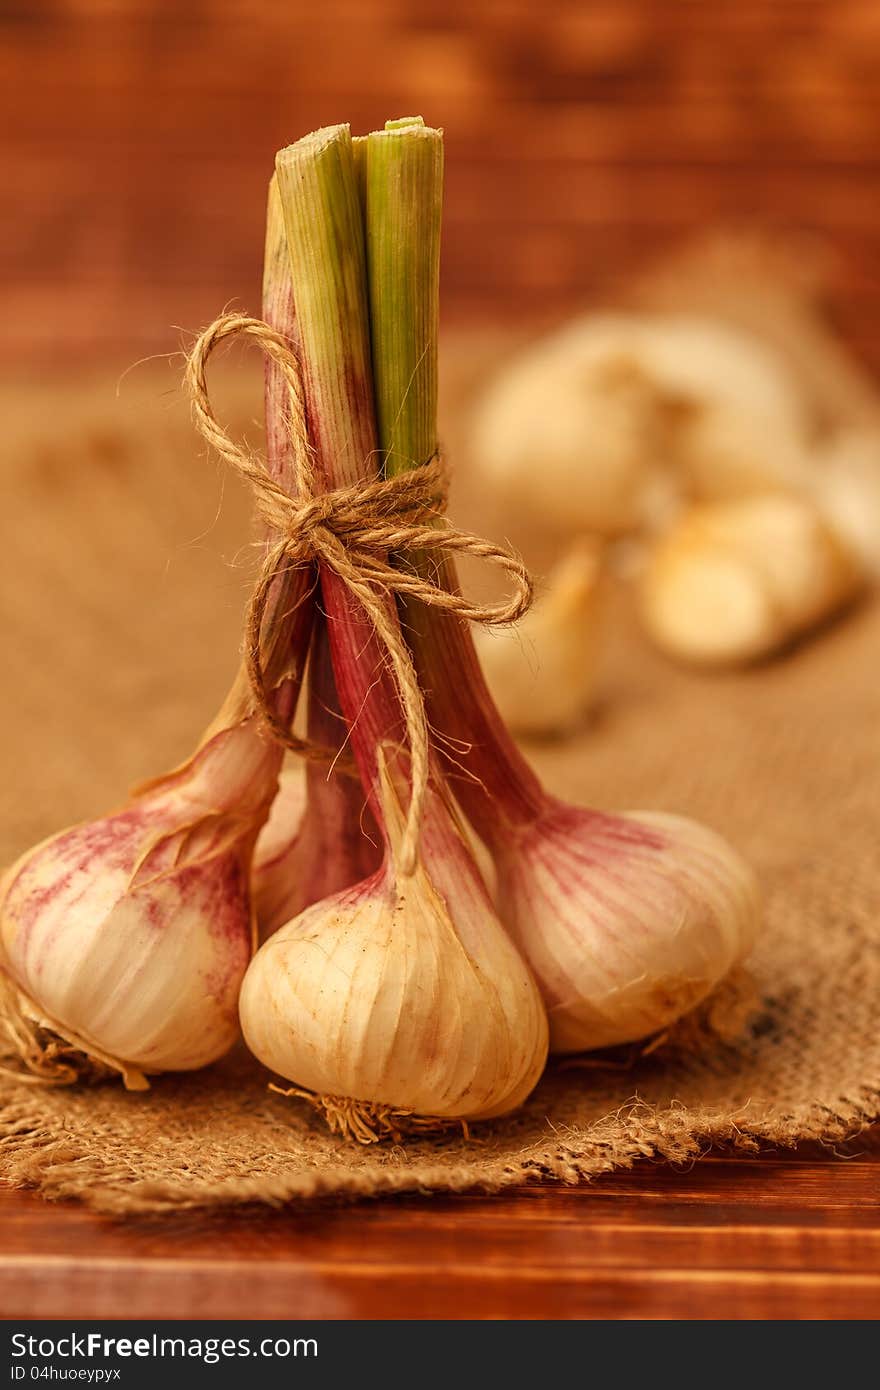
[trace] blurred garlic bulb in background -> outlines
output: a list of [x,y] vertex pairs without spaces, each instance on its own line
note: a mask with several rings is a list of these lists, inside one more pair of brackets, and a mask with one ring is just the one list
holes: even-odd
[[492,383],[473,420],[472,455],[489,488],[527,520],[570,535],[585,531],[611,535],[623,533],[641,525],[651,460],[658,452],[657,437],[663,424],[654,393],[627,347],[608,344],[602,352],[593,351],[592,339],[579,347],[570,330],[531,347]]
[[640,363],[669,408],[676,408],[675,426],[670,432],[670,462],[677,470],[682,491],[695,498],[709,500],[799,485],[805,477],[805,458],[811,434],[810,410],[796,379],[777,355],[757,339],[720,322],[698,316],[670,314],[644,318],[633,327],[640,344]]
[[513,733],[551,735],[572,729],[589,709],[594,694],[599,626],[601,558],[598,544],[585,539],[575,544],[552,571],[535,604],[514,630],[475,629],[474,637],[483,670],[500,714]]
[[880,429],[865,427],[841,431],[817,452],[812,488],[817,505],[874,579],[880,578]]
[[579,318],[522,354],[490,387],[474,419],[472,445],[475,465],[525,518],[563,532],[595,531],[610,536],[666,521],[669,508],[664,492],[707,499],[797,485],[803,480],[811,427],[810,411],[794,376],[777,356],[758,340],[712,319],[691,315],[602,313]]
[[747,661],[770,653],[837,611],[865,585],[861,565],[810,500],[793,495],[770,494],[693,507],[653,546],[641,584],[641,607],[646,628],[659,645],[674,656],[705,664]]
[[279,776],[278,791],[273,801],[269,815],[258,837],[254,852],[253,869],[254,887],[261,872],[290,848],[299,832],[307,801],[306,772],[304,761],[292,756],[285,764]]

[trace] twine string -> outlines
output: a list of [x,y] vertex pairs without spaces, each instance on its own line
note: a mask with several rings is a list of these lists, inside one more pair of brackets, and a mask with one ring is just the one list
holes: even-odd
[[[299,753],[315,752],[306,741],[295,738],[279,720],[263,666],[263,628],[272,589],[283,573],[317,564],[331,569],[361,605],[385,650],[401,704],[409,750],[411,791],[400,855],[401,869],[411,872],[417,860],[418,834],[428,786],[430,758],[428,726],[418,678],[401,627],[388,603],[395,596],[413,598],[465,620],[493,626],[514,623],[526,612],[532,600],[532,582],[522,560],[503,548],[451,525],[445,518],[449,473],[439,454],[415,470],[320,493],[316,460],[310,443],[300,363],[286,339],[261,320],[237,314],[219,316],[199,337],[188,356],[185,377],[198,429],[208,444],[250,484],[258,514],[272,534],[245,619],[244,658],[255,705],[273,736]],[[269,472],[264,459],[237,445],[218,423],[210,403],[206,373],[208,359],[223,341],[240,335],[253,339],[280,370],[288,391],[288,426],[297,496],[291,496]],[[510,597],[495,603],[475,603],[408,568],[400,568],[393,557],[416,551],[470,555],[499,565],[511,583]]]

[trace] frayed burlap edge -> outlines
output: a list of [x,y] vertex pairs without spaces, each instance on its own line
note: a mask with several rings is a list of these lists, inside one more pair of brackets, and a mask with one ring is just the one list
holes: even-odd
[[[718,1077],[721,1093],[760,1047],[772,1021],[752,975],[741,969],[689,1018],[650,1042],[605,1054],[556,1060],[523,1111],[467,1134],[419,1136],[369,1150],[331,1135],[308,1104],[270,1094],[265,1074],[245,1055],[188,1078],[160,1078],[149,1095],[126,1094],[118,1084],[92,1090],[92,1098],[74,1087],[68,1108],[55,1087],[51,1094],[0,1077],[0,1173],[11,1186],[37,1188],[48,1200],[75,1199],[100,1212],[118,1217],[352,1199],[431,1192],[493,1192],[520,1185],[542,1183],[573,1185],[644,1162],[692,1163],[714,1147],[754,1153],[763,1145],[791,1147],[806,1140],[835,1145],[857,1134],[880,1114],[880,1078],[850,1094],[788,1107],[760,1094],[734,1107],[674,1099],[658,1105],[644,1091],[686,1092],[693,1070]],[[594,1092],[627,1098],[583,1122],[576,1117]],[[273,1132],[294,1145],[294,1155],[266,1153]],[[158,1152],[157,1136],[176,1125],[179,1132]],[[101,1125],[111,1131],[118,1148],[101,1141]]]
[[63,1133],[53,1138],[41,1132],[40,1108],[21,1104],[0,1123],[4,1178],[11,1186],[36,1188],[49,1200],[74,1199],[110,1216],[142,1215],[257,1205],[276,1207],[299,1201],[361,1198],[431,1192],[495,1192],[517,1186],[547,1182],[572,1186],[617,1170],[627,1170],[644,1161],[689,1164],[719,1145],[737,1152],[756,1152],[764,1145],[790,1148],[806,1140],[831,1145],[852,1138],[874,1121],[880,1109],[880,1085],[832,1108],[817,1104],[805,1113],[750,1117],[746,1111],[726,1115],[673,1105],[657,1110],[635,1095],[622,1107],[581,1132],[562,1133],[553,1144],[531,1146],[514,1162],[481,1160],[478,1148],[471,1161],[433,1167],[422,1159],[416,1171],[393,1167],[363,1175],[341,1160],[326,1168],[199,1183],[196,1189],[177,1181],[133,1180],[130,1164],[110,1166]]
[[[678,1055],[667,1047],[633,1064],[550,1072],[520,1115],[461,1137],[371,1147],[355,1156],[294,1101],[266,1097],[269,1077],[252,1067],[239,1078],[230,1065],[187,1079],[158,1078],[150,1093],[126,1096],[120,1085],[47,1090],[0,1078],[0,1179],[121,1215],[428,1191],[496,1190],[529,1182],[575,1183],[646,1160],[690,1163],[711,1147],[840,1143],[880,1115],[880,1046],[875,1018],[880,972],[876,815],[880,750],[880,702],[875,675],[880,603],[868,603],[774,663],[737,675],[686,671],[660,661],[639,634],[628,597],[611,588],[604,710],[561,746],[532,749],[538,769],[555,792],[578,803],[612,807],[650,806],[691,815],[724,833],[758,871],[767,909],[754,964],[766,1016],[746,1040]],[[237,606],[218,604],[215,558],[186,542],[205,523],[203,482],[148,425],[118,427],[112,469],[121,486],[108,489],[108,471],[81,430],[77,445],[64,411],[55,454],[18,451],[1,563],[23,606],[6,624],[7,641],[18,662],[4,688],[5,859],[60,825],[99,814],[125,786],[180,751],[220,678],[220,669],[190,665],[192,635],[208,610],[216,616],[215,649],[233,648],[238,632]],[[59,604],[77,644],[64,666],[64,711],[34,633],[50,633]],[[167,602],[153,600],[157,539],[192,559]],[[123,567],[142,596],[136,650],[128,643],[130,596],[107,584],[107,574]],[[173,698],[150,704],[157,649],[183,674]],[[504,530],[488,520],[464,469],[456,514],[486,529]],[[244,506],[212,538],[217,554],[240,543]],[[31,591],[18,582],[34,566],[31,515],[40,516],[40,585]],[[94,675],[109,650],[122,680],[102,684]],[[40,759],[19,757],[22,739],[40,741]],[[472,369],[463,355],[459,369],[463,385]]]

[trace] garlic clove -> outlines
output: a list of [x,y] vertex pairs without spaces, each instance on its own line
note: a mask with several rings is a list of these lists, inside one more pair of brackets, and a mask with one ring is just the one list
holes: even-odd
[[646,627],[658,644],[673,655],[705,664],[747,661],[770,653],[844,606],[864,585],[862,570],[808,499],[782,494],[769,494],[691,509],[654,545],[641,585],[641,608]]
[[807,457],[812,427],[809,406],[792,372],[778,354],[749,334],[702,315],[602,313],[580,317],[521,354],[490,386],[473,417],[473,456],[492,487],[533,524],[539,523],[564,535],[588,530],[611,536],[654,526],[686,495],[707,500],[801,486],[808,474]]
[[217,1060],[237,1037],[237,995],[252,949],[252,922],[248,878],[253,843],[274,791],[279,755],[247,721],[213,736],[186,766],[158,782],[117,814],[61,832],[26,853],[5,876],[0,893],[0,958],[4,969],[38,1012],[56,1022],[61,1036],[77,1035],[99,1059],[109,1055],[114,1066],[148,1072],[195,1069]]
[[812,494],[821,512],[873,579],[880,578],[880,429],[865,428],[842,431],[831,439],[817,454],[811,484]]
[[499,912],[537,978],[548,1012],[551,1052],[571,1053],[640,1040],[666,1027],[704,999],[753,945],[759,919],[757,889],[752,871],[719,835],[683,817],[659,813],[633,813],[617,818],[552,802],[548,813],[498,847]]
[[253,869],[255,891],[261,877],[272,865],[281,861],[294,845],[299,834],[307,803],[306,769],[301,759],[292,760],[283,767],[279,778],[278,790],[270,810],[269,815],[258,836],[254,852]]
[[476,629],[474,638],[483,671],[501,716],[512,731],[528,735],[562,734],[576,725],[588,710],[594,693],[599,635],[599,606],[600,551],[597,545],[585,539],[572,547],[551,573],[541,596],[514,630],[495,631]]
[[[274,934],[254,956],[241,989],[240,1016],[246,1043],[264,1065],[320,1098],[337,1097],[440,1119],[482,1119],[514,1109],[535,1086],[547,1056],[547,1021],[533,977],[496,918],[484,885],[446,811],[434,804],[423,827],[423,858],[412,875],[401,877],[391,857],[379,871],[359,884],[312,906]],[[399,808],[388,817],[391,839],[403,827]]]
[[[253,880],[254,903],[261,936],[263,940],[306,908],[337,891],[341,885],[350,886],[375,870],[382,857],[381,840],[357,783],[357,790],[336,778],[322,787],[319,805],[307,804],[301,812],[299,823],[291,825],[284,848],[273,857],[256,865]],[[291,788],[287,796],[288,805],[295,815],[298,805],[297,795]]]

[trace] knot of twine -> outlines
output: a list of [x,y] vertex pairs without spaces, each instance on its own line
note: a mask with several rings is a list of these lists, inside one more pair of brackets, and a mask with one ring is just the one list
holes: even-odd
[[[414,470],[320,493],[315,458],[309,441],[300,363],[285,338],[260,319],[231,313],[218,318],[199,336],[187,359],[185,377],[199,431],[210,446],[249,483],[255,497],[257,511],[272,533],[246,615],[244,655],[254,702],[272,735],[296,752],[316,754],[309,742],[296,739],[278,717],[263,665],[263,626],[271,591],[281,574],[316,563],[333,571],[362,606],[384,647],[401,703],[409,749],[411,793],[400,856],[401,869],[409,873],[416,863],[419,829],[427,791],[430,766],[428,726],[419,681],[396,614],[387,604],[397,594],[485,625],[514,624],[529,608],[534,590],[523,561],[505,549],[450,525],[444,518],[449,474],[439,454]],[[239,335],[254,339],[277,367],[289,392],[288,427],[297,497],[292,495],[270,474],[264,459],[238,446],[219,424],[211,408],[206,377],[207,360],[222,341]],[[467,554],[499,564],[512,582],[512,597],[494,604],[476,604],[411,570],[398,567],[389,556],[411,550]]]

